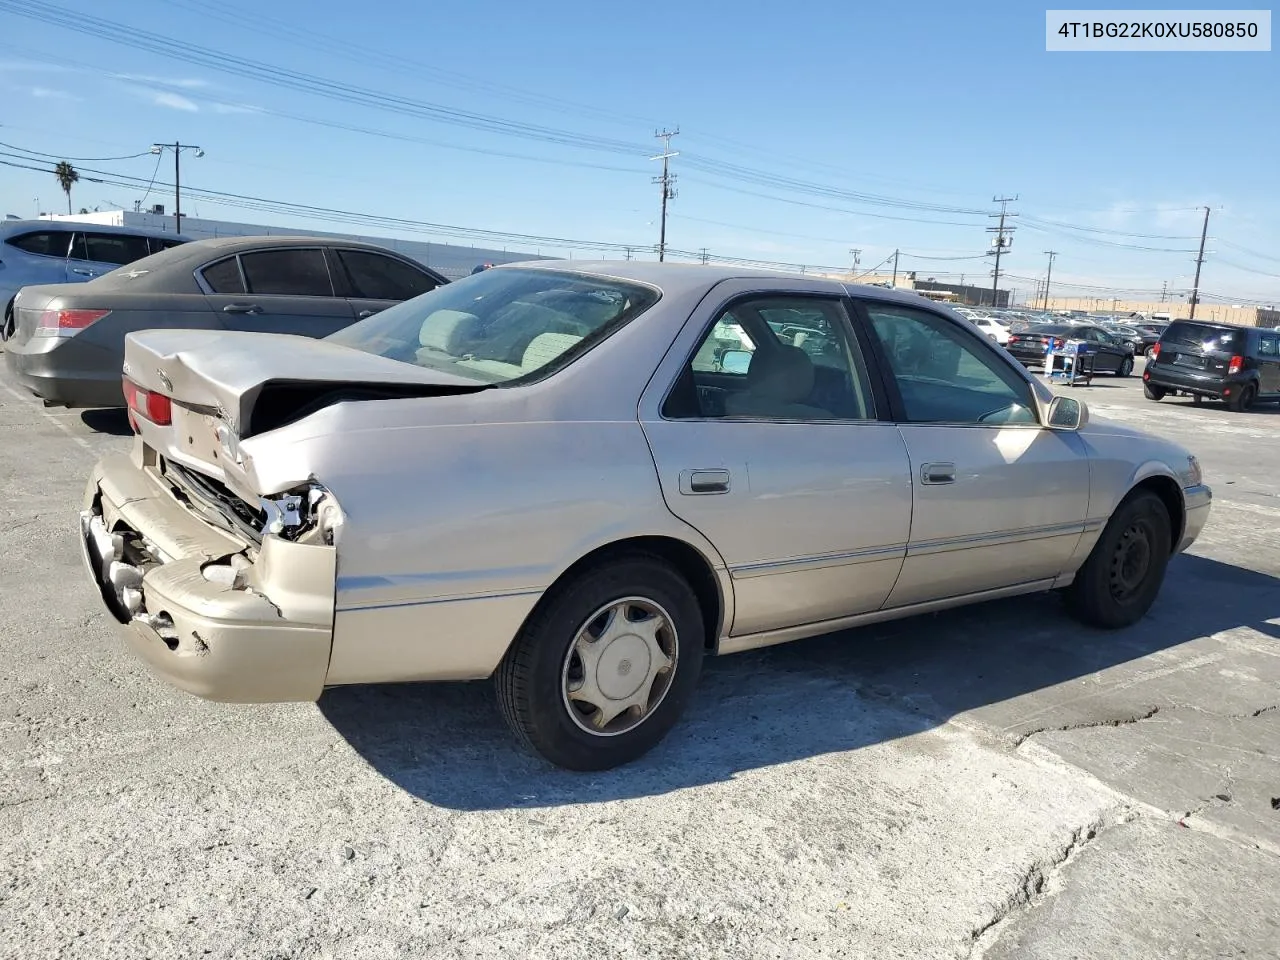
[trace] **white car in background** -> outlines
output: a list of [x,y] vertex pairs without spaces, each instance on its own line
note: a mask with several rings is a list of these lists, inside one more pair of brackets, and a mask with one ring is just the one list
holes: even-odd
[[978,315],[969,317],[978,329],[1002,346],[1008,342],[1009,334],[1009,328],[997,319],[987,315]]

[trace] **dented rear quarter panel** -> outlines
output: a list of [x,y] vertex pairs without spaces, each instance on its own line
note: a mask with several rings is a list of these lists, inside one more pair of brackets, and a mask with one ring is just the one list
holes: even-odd
[[224,465],[228,485],[269,495],[313,479],[332,491],[345,516],[337,551],[336,613],[328,684],[397,680],[474,679],[490,675],[542,594],[572,565],[598,548],[634,537],[665,536],[691,545],[706,559],[721,585],[726,623],[733,610],[724,563],[709,542],[667,510],[649,448],[636,414],[641,392],[705,287],[685,303],[662,300],[647,323],[629,324],[573,364],[540,383],[463,395],[339,403],[280,429],[242,441],[245,469]]

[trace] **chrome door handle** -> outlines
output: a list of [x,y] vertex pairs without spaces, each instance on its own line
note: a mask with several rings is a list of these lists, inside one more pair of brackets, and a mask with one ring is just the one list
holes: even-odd
[[366,319],[379,311],[368,309],[359,311],[356,315],[357,319]]
[[255,304],[232,303],[226,305],[222,308],[224,313],[233,314],[259,314],[263,312],[261,307]]
[[96,272],[90,269],[82,268],[72,268],[71,272],[78,275],[92,277],[90,278],[97,276]]
[[926,463],[921,466],[920,475],[921,484],[930,485],[953,483],[956,479],[956,468],[954,463]]
[[724,494],[730,491],[731,473],[725,469],[704,469],[685,470],[680,475],[679,486],[681,494],[694,495]]

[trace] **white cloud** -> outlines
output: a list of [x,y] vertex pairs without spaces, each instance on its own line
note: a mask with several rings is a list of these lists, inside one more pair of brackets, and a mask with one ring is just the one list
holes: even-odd
[[173,88],[193,90],[207,88],[213,86],[209,81],[197,78],[175,78],[146,75],[120,74],[114,74],[117,79],[139,83]]
[[176,93],[164,92],[151,92],[152,101],[155,105],[188,112],[199,112],[199,106],[193,101]]
[[212,111],[217,114],[230,115],[254,114],[263,112],[262,108],[247,104],[240,104],[216,102],[211,104]]
[[32,87],[29,91],[33,97],[44,99],[55,99],[69,101],[79,101],[83,99],[67,91],[42,87]]

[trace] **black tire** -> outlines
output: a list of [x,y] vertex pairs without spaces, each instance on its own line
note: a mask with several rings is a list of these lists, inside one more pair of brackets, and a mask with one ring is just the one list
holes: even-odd
[[[683,577],[662,559],[646,553],[624,554],[553,588],[524,626],[494,675],[499,708],[514,733],[526,746],[557,766],[580,771],[602,771],[635,760],[654,747],[678,720],[691,697],[699,675],[705,647],[705,627],[696,595]],[[668,641],[675,650],[673,671],[666,686],[635,726],[620,732],[596,733],[586,731],[570,711],[589,724],[589,716],[574,708],[565,692],[573,659],[571,652],[579,633],[590,628],[605,607],[627,598],[640,598],[663,611],[674,630]],[[617,677],[632,669],[628,660],[621,660]],[[651,691],[657,691],[661,674],[653,679]],[[625,712],[618,718],[630,722]]]
[[1134,367],[1134,360],[1132,356],[1126,356],[1121,362],[1117,369],[1116,374],[1119,377],[1127,377],[1131,375]]
[[1144,353],[1144,358],[1149,361],[1152,359],[1153,355],[1154,346],[1145,348]]
[[1159,401],[1165,398],[1167,392],[1165,388],[1144,383],[1143,388],[1145,397],[1150,400]]
[[1084,623],[1107,630],[1133,625],[1147,613],[1159,593],[1172,549],[1172,526],[1167,507],[1157,495],[1148,491],[1136,491],[1123,500],[1108,522],[1096,544],[1065,594],[1070,611]]
[[1246,412],[1251,408],[1256,397],[1256,387],[1250,383],[1244,385],[1232,396],[1227,399],[1226,404],[1229,409],[1234,412]]
[[7,341],[16,332],[15,311],[14,300],[10,300],[6,306],[0,319],[0,341]]

